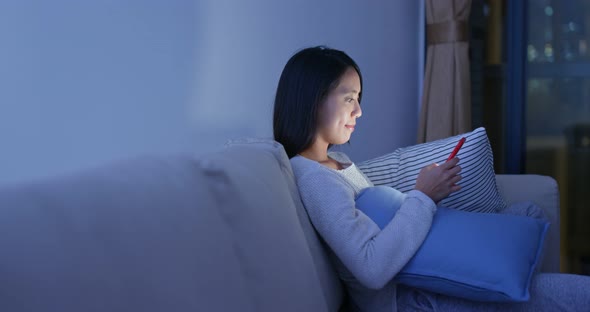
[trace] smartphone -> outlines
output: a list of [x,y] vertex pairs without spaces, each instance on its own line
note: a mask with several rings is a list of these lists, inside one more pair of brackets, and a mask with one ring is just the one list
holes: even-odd
[[456,155],[459,151],[463,144],[466,140],[465,136],[464,138],[463,136],[459,141],[454,149],[448,158],[447,161],[451,160],[452,158],[456,156]]

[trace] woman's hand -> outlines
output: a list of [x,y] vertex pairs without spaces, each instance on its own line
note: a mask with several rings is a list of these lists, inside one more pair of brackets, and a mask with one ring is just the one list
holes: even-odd
[[435,163],[421,169],[416,181],[415,189],[420,191],[431,198],[436,203],[448,196],[450,193],[455,192],[462,188],[458,185],[455,184],[461,180],[460,172],[462,168],[457,165],[460,159],[456,157],[440,165]]

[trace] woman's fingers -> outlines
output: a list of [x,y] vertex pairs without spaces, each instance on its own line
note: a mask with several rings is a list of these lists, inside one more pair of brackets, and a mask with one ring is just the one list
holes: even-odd
[[459,166],[455,166],[442,172],[442,176],[445,181],[450,181],[454,179],[458,176],[461,171],[461,167]]
[[452,185],[454,185],[459,182],[462,178],[460,175],[456,175],[452,177],[449,181],[451,184]]
[[423,168],[418,176],[415,187],[415,189],[420,190],[436,202],[440,201],[451,193],[456,192],[462,188],[456,184],[461,180],[461,176],[459,175],[461,168],[458,164],[460,159],[456,157],[442,164],[432,164]]
[[457,157],[455,157],[450,160],[447,161],[442,164],[438,165],[444,169],[449,169],[456,166],[459,162],[461,160]]
[[451,175],[456,175],[460,173],[462,169],[459,165],[453,167],[448,170]]

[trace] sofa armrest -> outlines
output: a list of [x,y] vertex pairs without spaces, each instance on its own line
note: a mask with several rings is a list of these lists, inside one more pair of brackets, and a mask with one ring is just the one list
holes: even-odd
[[531,201],[538,205],[544,212],[551,224],[547,234],[543,259],[540,268],[540,272],[560,272],[560,217],[559,194],[557,183],[554,179],[548,176],[525,174],[517,175],[496,175],[496,179],[499,192],[508,205],[521,201]]

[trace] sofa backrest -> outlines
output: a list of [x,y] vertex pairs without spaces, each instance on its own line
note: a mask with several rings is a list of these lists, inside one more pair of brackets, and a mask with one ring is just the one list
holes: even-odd
[[257,311],[324,311],[328,310],[314,261],[305,236],[300,224],[289,187],[284,177],[282,165],[277,160],[273,144],[235,144],[220,152],[200,157],[197,165],[210,178],[208,184],[212,192],[220,201],[218,208],[234,240],[234,252],[239,261],[241,273],[248,278],[248,296],[253,299]]
[[325,253],[310,226],[295,204],[292,181],[285,178],[289,163],[276,158],[279,145],[272,144],[233,145],[222,151],[203,156],[146,157],[119,162],[67,176],[0,188],[0,270],[3,279],[0,285],[0,311],[328,311],[337,309],[325,298],[338,298],[334,293],[343,291],[326,272],[331,272]]
[[0,270],[2,278],[0,285],[0,311],[260,311],[248,293],[252,281],[242,270],[235,250],[236,240],[218,209],[219,201],[208,189],[210,179],[199,170],[193,157],[180,156],[167,158],[140,158],[116,163],[74,174],[13,186],[0,188]]
[[[282,175],[290,193],[292,203],[296,212],[298,218],[298,222],[303,232],[317,272],[324,298],[325,298],[329,311],[336,311],[342,307],[344,297],[344,289],[332,264],[329,258],[326,245],[320,240],[318,235],[312,225],[302,202],[289,159],[282,145],[271,139],[251,138],[230,141],[227,145],[228,149],[233,153],[240,154],[241,149],[253,150],[254,155],[263,152],[272,154],[280,168]],[[251,163],[251,169],[255,172],[261,170],[269,165],[268,160],[260,159]],[[294,209],[291,205],[284,204],[280,209]]]

